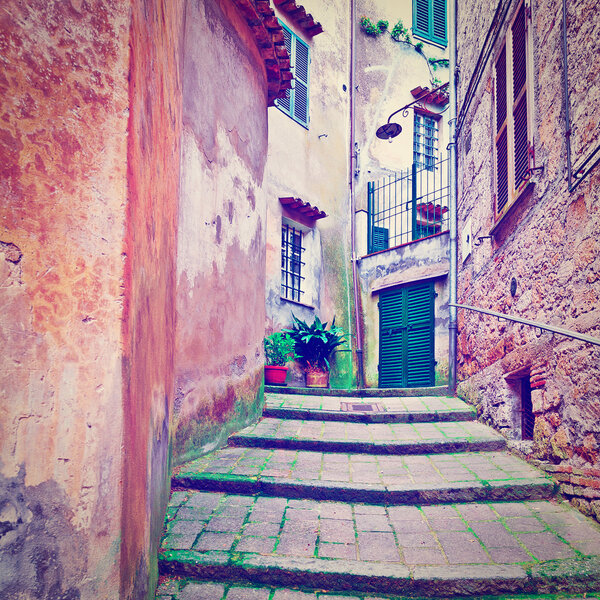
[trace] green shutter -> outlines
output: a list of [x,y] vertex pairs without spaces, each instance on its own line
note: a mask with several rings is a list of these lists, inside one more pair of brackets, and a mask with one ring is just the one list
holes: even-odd
[[382,293],[379,300],[380,320],[380,345],[379,368],[379,387],[405,387],[405,379],[403,369],[403,358],[405,351],[404,345],[405,337],[405,321],[403,307],[403,298],[402,289],[393,293]]
[[383,227],[373,226],[372,231],[372,243],[369,252],[376,252],[388,249],[389,245],[389,230]]
[[434,297],[433,282],[425,285],[407,288],[406,295],[407,328],[406,355],[406,387],[423,387],[433,385],[434,381]]
[[[282,98],[276,99],[275,103],[282,111],[291,116],[291,100],[292,90],[288,89],[286,92],[286,97]],[[283,27],[284,41],[285,45],[291,60],[292,54],[292,34],[287,28]]]
[[432,0],[432,11],[433,15],[432,20],[432,27],[431,32],[433,41],[445,46],[447,42],[446,25],[447,21],[446,6],[446,0]]
[[413,0],[413,34],[429,38],[430,32],[430,0]]
[[295,37],[294,75],[295,79],[294,90],[294,118],[303,125],[308,126],[309,114],[308,106],[309,72],[309,46],[297,37]]
[[447,43],[447,15],[446,0],[413,0],[413,33],[416,35],[446,47]]
[[424,284],[421,283],[382,293],[379,300],[380,320],[380,328],[379,387],[420,387],[434,385],[434,293],[433,282]]
[[308,128],[309,118],[309,79],[310,49],[308,45],[299,38],[284,25],[282,24],[285,45],[291,60],[291,70],[294,77],[292,90],[287,90],[286,97],[275,101],[276,106],[299,123]]

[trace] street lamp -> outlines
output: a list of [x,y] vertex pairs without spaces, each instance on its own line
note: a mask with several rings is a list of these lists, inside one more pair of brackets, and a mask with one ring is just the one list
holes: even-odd
[[386,140],[390,140],[400,134],[403,128],[397,123],[389,121],[395,115],[401,112],[403,117],[408,117],[408,108],[434,93],[446,88],[450,84],[447,82],[431,91],[427,90],[423,92],[420,96],[413,101],[390,114],[388,118],[387,123],[379,127],[376,132],[376,136],[380,139]]

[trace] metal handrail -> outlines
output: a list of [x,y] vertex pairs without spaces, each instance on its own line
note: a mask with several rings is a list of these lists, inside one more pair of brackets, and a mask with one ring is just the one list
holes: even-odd
[[565,329],[541,323],[527,319],[512,316],[486,309],[475,307],[468,305],[449,303],[449,306],[477,312],[514,322],[530,326],[575,339],[599,346],[600,346],[600,338],[597,338]]

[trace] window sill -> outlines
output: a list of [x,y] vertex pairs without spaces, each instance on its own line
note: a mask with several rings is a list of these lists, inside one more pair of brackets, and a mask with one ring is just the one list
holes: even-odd
[[534,188],[535,182],[530,179],[523,187],[515,199],[508,207],[505,211],[494,223],[489,231],[488,235],[493,235],[497,230],[512,213],[514,209],[517,205],[521,203],[522,199],[530,194]]
[[305,303],[290,299],[280,296],[280,299],[282,302],[289,303],[307,308],[313,310],[315,310],[315,306],[311,305]]
[[446,42],[446,44],[439,43],[441,42],[434,41],[424,36],[417,34],[413,33],[413,37],[418,40],[422,42],[426,43],[441,49],[446,50],[448,46],[448,42]]

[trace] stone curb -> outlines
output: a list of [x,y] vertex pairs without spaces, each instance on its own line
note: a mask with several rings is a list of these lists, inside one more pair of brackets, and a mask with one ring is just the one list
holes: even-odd
[[406,442],[381,441],[375,442],[368,442],[348,440],[322,440],[287,438],[273,438],[268,436],[248,435],[239,433],[229,436],[229,445],[239,447],[248,447],[271,448],[295,450],[307,450],[325,452],[359,453],[366,454],[430,454],[505,450],[507,446],[506,440],[502,438],[494,439],[472,439],[440,441]]
[[410,397],[433,396],[447,396],[451,397],[448,386],[440,386],[420,388],[375,388],[353,389],[307,388],[265,385],[264,389],[265,393],[274,393],[296,395],[310,395],[333,396],[381,398],[388,397]]
[[463,421],[473,421],[476,417],[476,410],[471,410],[442,411],[430,412],[377,412],[379,413],[334,411],[315,409],[287,408],[265,406],[262,413],[264,417],[288,419],[334,421],[369,423],[417,423]]
[[175,489],[184,488],[205,491],[235,493],[246,495],[280,496],[289,498],[384,504],[425,505],[462,502],[539,500],[554,497],[557,487],[550,479],[542,480],[528,479],[491,482],[472,482],[467,485],[437,486],[386,486],[379,484],[358,484],[349,482],[321,481],[304,482],[272,477],[253,477],[230,475],[214,475],[201,473],[174,476],[171,481]]
[[474,564],[451,566],[436,566],[408,567],[398,564],[310,558],[276,557],[247,553],[228,554],[220,552],[203,553],[185,550],[164,551],[159,558],[159,574],[210,579],[287,586],[298,586],[340,591],[391,593],[409,597],[436,597],[517,594],[588,592],[600,585],[600,560],[594,559],[548,561],[532,565],[500,565]]

